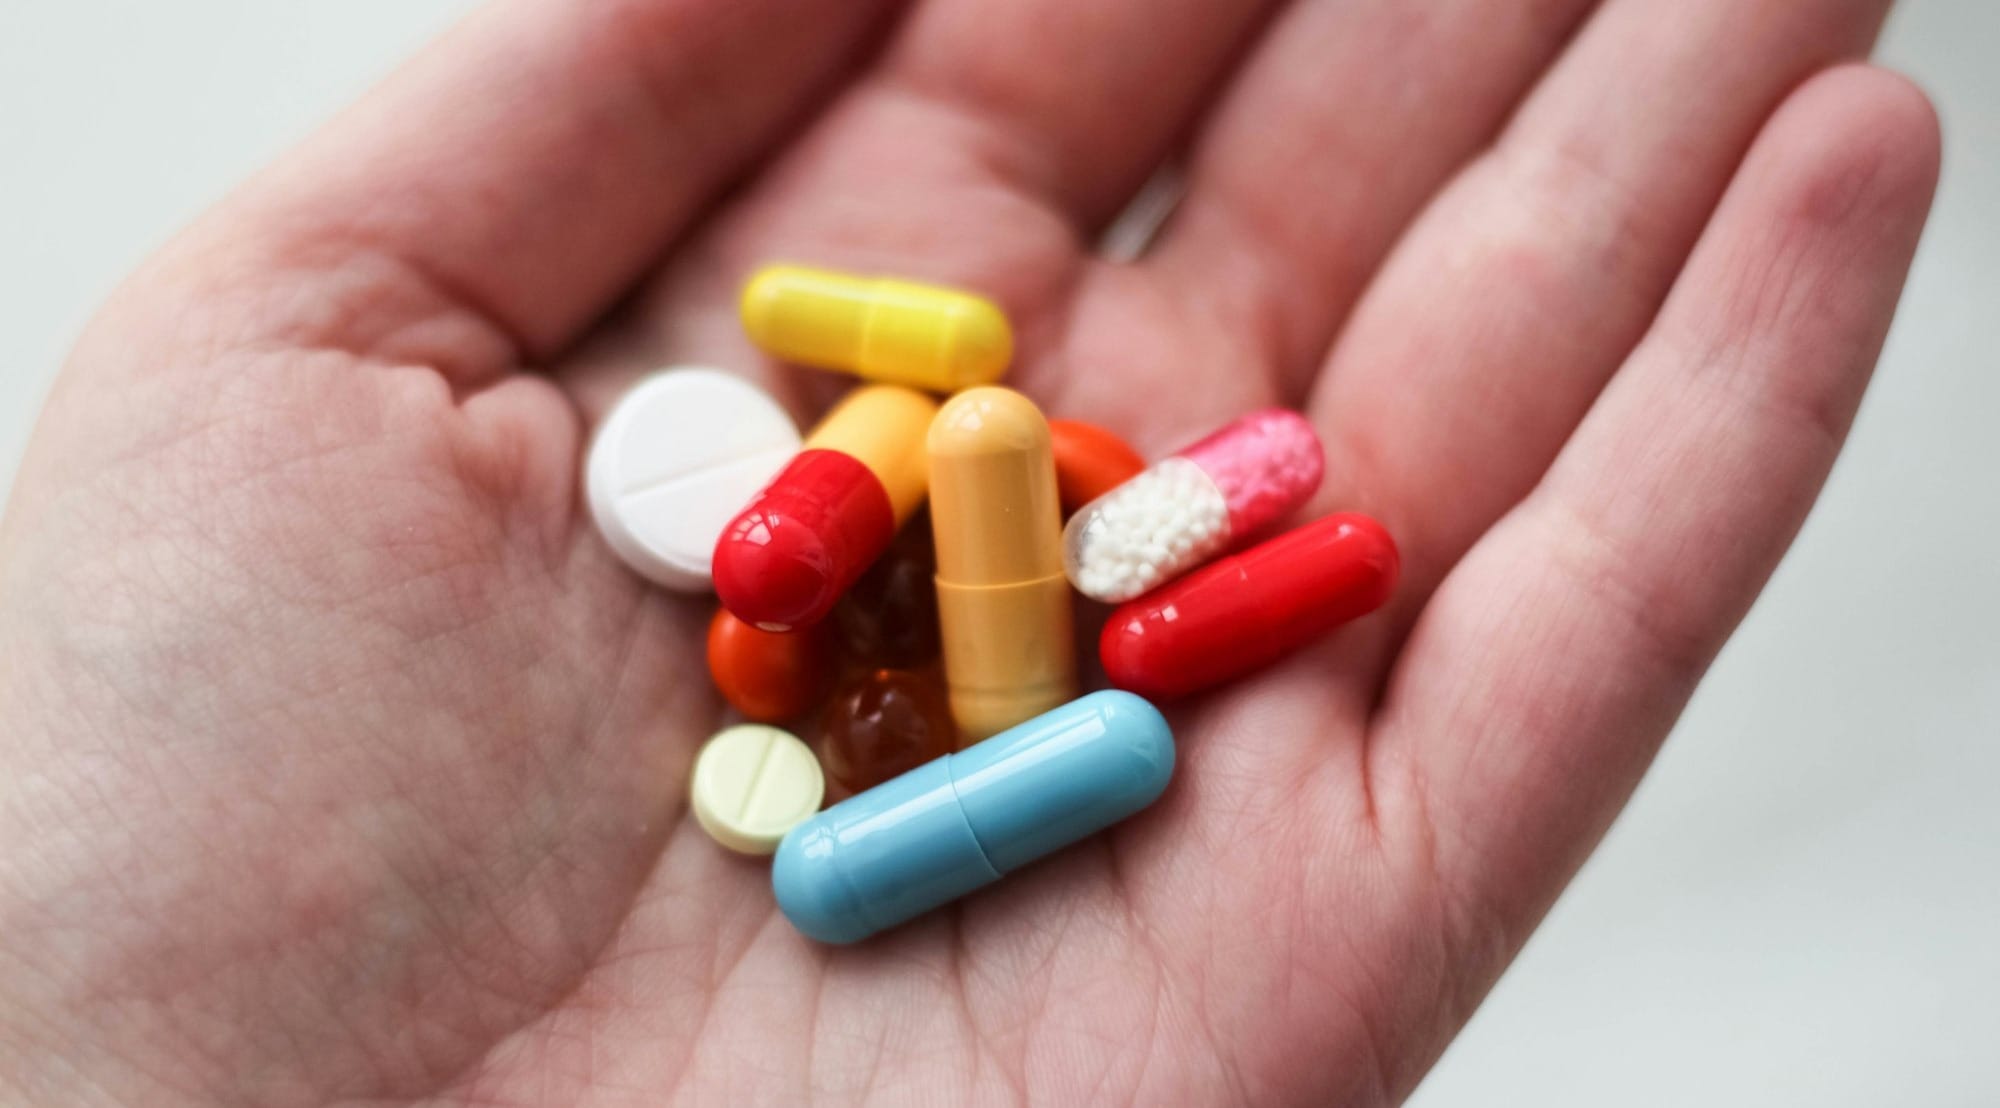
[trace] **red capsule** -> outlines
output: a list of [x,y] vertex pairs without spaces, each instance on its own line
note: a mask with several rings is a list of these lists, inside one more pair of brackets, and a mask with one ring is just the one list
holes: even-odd
[[1393,540],[1376,520],[1357,514],[1335,514],[1213,563],[1113,611],[1100,639],[1100,657],[1107,676],[1115,686],[1155,700],[1181,697],[1261,668],[1340,625],[1379,608],[1390,596],[1399,573],[1399,556]]
[[932,399],[911,390],[888,386],[868,386],[851,392],[807,437],[800,452],[720,534],[712,559],[712,580],[720,600],[736,616],[765,631],[787,631],[812,626],[825,617],[845,590],[888,547],[897,530],[923,501],[927,484],[925,436],[938,407]]
[[886,548],[895,531],[895,519],[881,485],[864,465],[843,453],[831,450],[808,450],[798,455],[722,534],[712,564],[713,584],[726,607],[750,624],[772,633],[816,624],[854,579]]

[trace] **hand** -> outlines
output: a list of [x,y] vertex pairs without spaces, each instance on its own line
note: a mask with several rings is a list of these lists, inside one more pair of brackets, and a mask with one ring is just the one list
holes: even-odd
[[[881,1100],[1380,1104],[1408,1094],[1604,830],[1803,518],[1845,433],[1882,340],[1935,181],[1938,135],[1926,100],[1894,76],[1836,62],[1865,54],[1886,0],[1349,0],[1261,12],[1240,0],[927,0],[919,6],[767,0],[512,0],[490,9],[184,235],[115,295],[80,344],[36,434],[0,536],[0,1099],[36,1103],[728,1103]],[[1057,413],[1104,423],[1158,453],[1260,403],[1302,404],[1327,437],[1330,480],[1315,509],[1373,512],[1400,538],[1407,576],[1393,606],[1273,670],[1175,710],[1182,763],[1167,797],[1132,822],[892,935],[850,950],[812,946],[775,913],[764,865],[723,854],[685,814],[688,761],[719,718],[698,647],[710,604],[649,590],[607,555],[580,504],[577,469],[589,426],[638,371],[681,360],[760,369],[808,416],[838,385],[762,364],[737,334],[731,294],[750,266],[783,257],[962,283],[998,296],[1019,325],[1016,383]],[[1188,192],[1151,250],[1131,264],[1094,258],[1093,238],[1162,159],[1186,152]]]

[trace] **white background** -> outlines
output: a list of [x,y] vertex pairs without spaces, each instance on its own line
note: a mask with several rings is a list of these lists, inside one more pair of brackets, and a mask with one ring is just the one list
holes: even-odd
[[[1632,807],[1414,1102],[1424,1108],[1470,1105],[1988,1105],[2000,1103],[2000,560],[2000,377],[1989,366],[2000,332],[2000,11],[1990,0],[1913,0],[1893,20],[1881,55],[1928,86],[1945,114],[1945,184],[1879,378],[1827,494],[1777,578],[1709,678]],[[0,7],[0,489],[11,476],[44,388],[89,311],[121,273],[227,186],[284,147],[469,5],[465,0],[13,0]]]

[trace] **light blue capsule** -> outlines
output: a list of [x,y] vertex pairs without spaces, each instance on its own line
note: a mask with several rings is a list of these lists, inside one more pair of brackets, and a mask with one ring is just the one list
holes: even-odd
[[786,834],[776,854],[772,878],[778,905],[795,927],[809,937],[829,944],[858,941],[963,896],[1034,860],[1118,822],[1157,800],[1170,780],[1176,755],[1167,722],[1151,704],[1129,693],[1103,690],[1077,700],[830,807]]

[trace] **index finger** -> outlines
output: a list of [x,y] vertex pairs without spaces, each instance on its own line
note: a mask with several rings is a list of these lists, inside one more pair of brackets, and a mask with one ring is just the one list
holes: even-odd
[[480,377],[522,358],[543,357],[566,344],[628,285],[675,234],[839,77],[895,0],[812,3],[807,0],[501,0],[479,11],[216,212],[192,236],[205,252],[216,249],[259,279],[304,271],[347,309],[319,313],[349,331],[335,338],[354,348],[412,335],[446,315],[481,321],[502,341],[482,344],[490,355],[443,367],[455,377]]

